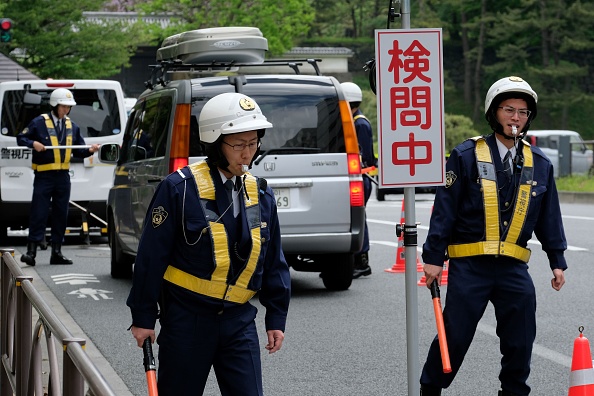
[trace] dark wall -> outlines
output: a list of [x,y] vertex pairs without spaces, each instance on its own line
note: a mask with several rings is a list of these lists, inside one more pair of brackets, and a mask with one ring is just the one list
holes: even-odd
[[130,58],[130,67],[123,68],[120,73],[110,77],[107,79],[112,79],[120,82],[124,91],[125,97],[138,97],[146,88],[144,84],[150,77],[150,72],[149,65],[153,65],[156,64],[156,52],[158,47],[154,46],[152,47],[138,47],[135,55]]

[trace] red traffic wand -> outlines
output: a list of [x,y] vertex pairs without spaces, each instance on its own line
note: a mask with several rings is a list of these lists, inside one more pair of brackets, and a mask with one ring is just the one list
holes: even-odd
[[148,387],[148,396],[158,396],[157,382],[156,375],[156,368],[155,361],[152,349],[151,340],[148,336],[143,343],[143,351],[144,357],[143,361],[146,374],[147,381]]
[[450,361],[445,329],[441,305],[440,295],[440,291],[436,278],[431,285],[431,292],[436,323],[439,343],[442,361],[443,371],[445,373],[449,373],[452,371]]

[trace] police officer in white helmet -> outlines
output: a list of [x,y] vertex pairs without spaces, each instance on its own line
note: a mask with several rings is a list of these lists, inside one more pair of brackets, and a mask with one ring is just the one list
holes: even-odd
[[[444,374],[440,354],[439,339],[434,339],[420,378],[422,396],[437,396],[452,383],[470,346],[478,324],[489,302],[494,306],[497,323],[497,334],[500,339],[501,363],[499,396],[527,396],[531,389],[527,382],[530,372],[532,349],[536,333],[536,302],[535,287],[527,269],[531,251],[526,245],[534,233],[548,257],[552,289],[559,291],[565,283],[564,272],[567,266],[564,254],[567,246],[551,162],[538,147],[532,147],[522,139],[537,112],[537,93],[521,77],[511,76],[496,81],[487,92],[485,103],[485,117],[493,133],[469,139],[453,149],[446,165],[446,187],[438,187],[427,238],[422,253],[427,286],[440,281],[444,264],[449,258],[447,297],[443,315],[452,371]],[[486,389],[477,389],[476,394],[496,394]],[[545,268],[534,266],[537,271]]]
[[51,209],[51,240],[52,250],[49,264],[72,264],[72,260],[62,254],[61,249],[67,225],[68,210],[71,185],[70,184],[69,166],[71,156],[82,158],[90,156],[100,148],[97,143],[86,149],[52,149],[52,146],[77,145],[85,145],[85,141],[81,135],[79,128],[68,116],[72,107],[76,105],[72,92],[64,88],[58,88],[51,93],[49,101],[51,112],[36,117],[30,123],[17,137],[18,145],[33,148],[32,165],[35,175],[29,222],[30,220],[27,248],[27,252],[21,256],[21,261],[33,267],[35,263],[37,246],[44,240],[47,220]]
[[257,309],[248,301],[258,292],[259,300],[266,309],[265,322],[267,338],[264,342],[269,354],[278,351],[282,346],[290,295],[289,269],[282,251],[275,197],[264,179],[254,177],[247,171],[257,156],[265,129],[272,127],[254,100],[240,93],[225,93],[214,97],[204,105],[199,118],[200,139],[205,148],[207,159],[184,167],[169,175],[157,188],[148,211],[135,265],[133,284],[127,303],[132,313],[132,333],[140,347],[146,338],[155,339],[155,321],[160,319],[158,386],[160,395],[202,395],[212,366],[222,395],[238,395],[257,396],[263,394],[259,344],[255,321]]
[[[363,95],[360,88],[357,84],[350,82],[343,82],[341,87],[347,101],[349,102],[354,121],[359,147],[362,169],[373,167],[377,167],[377,160],[374,153],[372,125],[364,115],[360,107],[363,99]],[[369,251],[370,247],[368,226],[366,221],[365,225],[363,246],[360,251],[355,254],[355,262],[353,272],[353,278],[356,279],[362,276],[369,276],[372,272],[369,262]],[[365,205],[366,205],[371,195],[372,189],[372,184],[371,177],[365,173],[363,178]]]

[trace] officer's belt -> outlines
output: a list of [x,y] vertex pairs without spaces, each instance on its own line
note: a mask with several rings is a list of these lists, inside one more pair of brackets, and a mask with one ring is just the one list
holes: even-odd
[[[71,149],[66,149],[64,160],[64,162],[61,161],[60,149],[53,149],[54,161],[53,163],[41,164],[32,163],[32,169],[38,172],[54,170],[68,170],[70,161]],[[46,114],[41,114],[45,120],[45,125],[49,135],[52,146],[59,146],[59,143],[56,131],[53,124],[53,120]],[[72,123],[68,117],[64,117],[66,122],[66,145],[72,145]]]
[[191,291],[205,296],[241,304],[248,302],[257,292],[235,285],[229,285],[225,282],[202,279],[169,265],[164,275],[164,279],[176,285]]
[[450,245],[448,247],[448,256],[451,258],[456,258],[481,255],[498,255],[512,257],[524,262],[528,262],[531,254],[530,250],[512,243],[497,241],[483,241],[474,243]]
[[524,224],[530,202],[533,172],[533,159],[529,144],[523,140],[519,141],[523,143],[524,164],[520,177],[519,189],[508,231],[504,240],[500,242],[499,221],[500,223],[497,179],[490,148],[483,137],[471,138],[476,142],[475,152],[479,177],[481,183],[483,195],[483,202],[485,210],[485,227],[486,241],[464,244],[448,245],[448,254],[450,258],[455,258],[479,255],[501,255],[515,258],[523,262],[528,262],[532,251],[516,244]]

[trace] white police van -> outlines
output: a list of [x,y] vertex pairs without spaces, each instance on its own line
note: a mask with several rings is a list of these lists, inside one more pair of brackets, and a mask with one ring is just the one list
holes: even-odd
[[[106,80],[23,80],[0,83],[0,238],[4,239],[7,235],[7,229],[17,230],[27,228],[29,224],[29,213],[32,196],[34,174],[31,165],[32,149],[17,146],[16,137],[29,123],[35,117],[50,111],[49,98],[52,91],[58,88],[66,88],[72,92],[77,105],[72,108],[69,116],[79,127],[86,144],[121,143],[127,118],[123,91],[119,82]],[[90,230],[97,230],[107,233],[105,218],[107,197],[113,182],[114,165],[98,162],[96,154],[84,159],[72,158],[70,165],[71,189],[68,231],[79,230],[81,235],[87,237]]]

